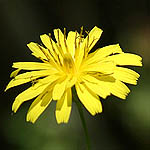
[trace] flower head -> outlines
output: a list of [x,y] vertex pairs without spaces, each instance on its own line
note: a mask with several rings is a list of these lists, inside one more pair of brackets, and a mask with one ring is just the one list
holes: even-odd
[[[45,34],[40,36],[42,43],[45,45],[43,46],[36,43],[32,42],[27,45],[32,52],[32,56],[33,55],[41,60],[41,62],[19,62],[13,63],[12,67],[17,69],[11,74],[11,77],[14,77],[7,86],[6,90],[12,87],[20,85],[29,82],[33,82],[32,86],[17,96],[12,106],[12,110],[16,112],[22,103],[31,99],[35,98],[28,111],[26,120],[34,123],[40,115],[47,107],[51,102],[52,100],[56,101],[56,109],[55,113],[57,122],[62,124],[62,122],[67,123],[69,119],[72,105],[72,91],[71,89],[74,85],[79,98],[81,102],[89,112],[93,115],[102,112],[102,106],[99,97],[105,98],[111,94],[116,96],[122,99],[125,99],[130,90],[123,82],[136,85],[139,74],[132,70],[124,67],[128,65],[135,66],[142,66],[141,57],[137,55],[128,53],[124,53],[118,44],[111,45],[98,49],[94,52],[90,53],[90,51],[97,42],[102,34],[102,30],[95,26],[87,35],[84,39],[83,34],[83,28],[81,28],[80,34],[76,31],[70,31],[66,37],[66,29],[64,29],[64,35],[59,28],[54,30],[54,35],[56,39],[56,42],[53,41],[50,34],[48,35]],[[19,70],[28,70],[29,72],[19,74]]]

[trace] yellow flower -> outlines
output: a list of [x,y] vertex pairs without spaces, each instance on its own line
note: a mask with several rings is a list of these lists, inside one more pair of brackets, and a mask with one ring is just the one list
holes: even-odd
[[[132,66],[142,66],[141,57],[137,55],[128,53],[124,53],[118,44],[111,45],[97,49],[94,53],[89,53],[90,51],[97,42],[102,34],[102,30],[95,26],[87,35],[84,39],[83,34],[83,28],[81,28],[80,34],[76,31],[70,31],[66,38],[66,31],[64,28],[64,35],[60,29],[54,29],[54,35],[57,42],[55,43],[52,39],[50,34],[48,35],[45,34],[40,36],[42,42],[45,46],[42,46],[36,43],[32,42],[27,45],[32,52],[32,56],[33,55],[41,60],[43,62],[19,62],[13,63],[12,67],[17,69],[11,74],[11,77],[14,77],[7,86],[6,90],[12,87],[20,85],[28,82],[32,82],[32,86],[17,96],[12,106],[12,110],[16,112],[22,103],[31,99],[35,98],[28,111],[26,120],[34,123],[40,115],[47,107],[51,103],[52,99],[56,101],[56,110],[55,112],[57,123],[67,123],[69,119],[71,111],[72,103],[72,93],[71,89],[74,85],[79,98],[81,102],[89,112],[93,115],[102,112],[102,106],[99,97],[105,98],[111,94],[116,96],[124,100],[130,91],[126,85],[123,82],[136,85],[139,74],[132,70],[122,67],[123,66],[131,65]],[[28,70],[31,72],[22,73],[18,75],[20,70]]]

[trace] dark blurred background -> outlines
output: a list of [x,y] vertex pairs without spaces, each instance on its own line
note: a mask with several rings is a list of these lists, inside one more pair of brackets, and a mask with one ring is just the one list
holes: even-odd
[[55,102],[53,102],[41,116],[35,124],[32,124],[25,121],[25,117],[31,101],[23,104],[16,114],[13,114],[11,110],[11,106],[16,96],[26,88],[23,85],[10,90],[5,93],[3,92],[10,79],[9,76],[13,69],[11,67],[13,62],[20,61],[39,61],[31,55],[26,45],[26,44],[32,41],[40,43],[39,36],[44,33],[50,33],[55,28],[67,28],[67,31],[72,30],[80,30],[81,25],[86,30],[91,30],[95,25],[104,30],[101,40],[96,44],[95,49],[101,47],[112,44],[119,43],[124,51],[138,54],[143,57],[143,68],[134,67],[134,70],[140,73],[141,76],[136,87],[129,85],[131,92],[125,101],[124,101],[112,96],[102,101],[103,105],[103,113],[92,117],[84,108],[84,112],[91,141],[92,150],[125,150],[129,149],[140,150],[150,150],[150,97],[149,91],[150,85],[150,28],[150,0],[62,0],[0,0],[0,46],[1,56],[0,60],[1,68],[1,84],[0,123],[0,144],[1,148],[16,150],[85,150],[86,148],[84,134],[79,116],[76,106],[73,105],[72,113],[68,124],[57,125],[55,119],[54,113],[55,107]]

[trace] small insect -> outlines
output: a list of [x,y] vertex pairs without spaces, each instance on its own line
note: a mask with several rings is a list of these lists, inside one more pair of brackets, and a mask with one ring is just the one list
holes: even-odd
[[[32,75],[30,78],[31,80],[32,86],[34,86],[38,81],[38,79],[34,79]],[[32,78],[33,78],[33,79],[32,80]]]

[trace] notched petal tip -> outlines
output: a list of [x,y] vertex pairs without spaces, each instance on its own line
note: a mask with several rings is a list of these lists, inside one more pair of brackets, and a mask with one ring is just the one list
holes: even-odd
[[26,121],[32,123],[33,125],[36,121],[36,119],[34,119],[29,116],[28,115],[27,113],[26,120]]
[[64,123],[68,123],[69,119],[70,119],[71,107],[69,108],[70,107],[66,108],[66,111],[65,108],[64,108],[60,110],[56,110],[55,112],[56,120],[58,124]]
[[[26,121],[34,124],[39,117],[33,117],[33,113],[32,115],[28,110],[28,112],[26,116]],[[36,114],[36,113],[35,112],[35,114]]]
[[56,119],[58,125],[59,124],[67,124],[69,120],[70,119],[66,120],[62,120]]
[[47,37],[49,35],[45,34],[44,34],[40,35],[40,37],[41,39]]
[[143,61],[142,63],[143,58],[142,57],[138,55],[139,57],[139,66],[143,66]]
[[59,100],[57,101],[55,114],[57,123],[59,124],[62,123],[68,123],[70,117],[71,111],[71,105],[68,105],[68,103],[71,99],[70,95],[70,91],[66,92],[64,96]]
[[27,46],[32,52],[32,49],[35,49],[37,45],[37,43],[31,42],[30,41],[27,45]]
[[95,27],[91,30],[95,30],[96,32],[96,30],[102,32],[104,31],[100,28],[96,26],[93,26]]
[[46,34],[42,34],[44,35],[40,35],[40,38],[43,44],[48,48],[51,48],[49,47],[50,41],[50,37]]
[[90,112],[91,115],[94,116],[98,114],[103,112],[102,106],[99,106],[99,109],[95,110],[94,112]]

